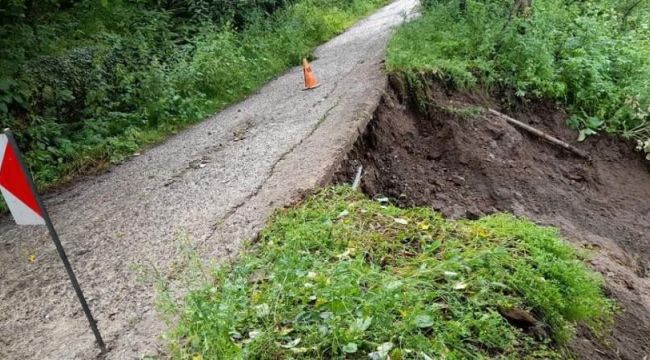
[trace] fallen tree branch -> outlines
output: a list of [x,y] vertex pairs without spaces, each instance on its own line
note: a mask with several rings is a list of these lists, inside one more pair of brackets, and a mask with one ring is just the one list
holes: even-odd
[[533,135],[537,136],[544,139],[569,151],[580,157],[590,160],[590,156],[585,152],[557,138],[543,132],[531,126],[521,122],[515,119],[488,107],[488,110],[490,113],[503,119],[509,123],[528,132]]

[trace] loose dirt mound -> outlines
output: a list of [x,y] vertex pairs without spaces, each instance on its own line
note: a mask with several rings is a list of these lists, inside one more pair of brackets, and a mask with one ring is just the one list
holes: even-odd
[[[560,227],[564,236],[578,246],[594,250],[593,267],[605,275],[608,293],[625,309],[618,317],[612,334],[603,342],[584,332],[571,346],[585,358],[604,358],[641,359],[650,354],[650,209],[650,165],[629,143],[610,137],[594,138],[576,145],[595,157],[590,162],[520,131],[501,119],[480,111],[479,106],[499,107],[492,97],[479,93],[459,93],[445,90],[438,82],[432,82],[417,96],[407,96],[403,82],[393,78],[391,91],[386,95],[373,120],[337,174],[339,180],[349,181],[359,164],[365,166],[361,189],[373,196],[388,196],[402,206],[431,206],[451,218],[474,218],[499,211],[504,211],[532,218],[535,222]],[[577,136],[565,126],[566,114],[553,104],[527,104],[524,110],[508,113],[513,117],[569,142]],[[410,100],[420,96],[419,107]]]

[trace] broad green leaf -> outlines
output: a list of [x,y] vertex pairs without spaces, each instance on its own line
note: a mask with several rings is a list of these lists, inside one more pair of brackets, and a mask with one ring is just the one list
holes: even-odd
[[428,315],[418,315],[415,320],[416,326],[419,328],[429,328],[433,326],[434,322],[432,317]]
[[358,349],[358,348],[356,343],[348,343],[342,347],[342,350],[346,353],[351,353],[349,354],[356,353]]

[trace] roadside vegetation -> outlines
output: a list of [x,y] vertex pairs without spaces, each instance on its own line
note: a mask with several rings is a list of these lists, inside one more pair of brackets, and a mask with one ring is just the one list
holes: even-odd
[[587,1],[553,0],[423,0],[423,17],[400,28],[390,43],[387,64],[389,71],[435,75],[457,88],[484,87],[504,94],[504,101],[515,104],[538,99],[552,99],[565,106],[570,115],[569,125],[580,131],[580,139],[601,132],[617,134],[637,141],[640,150],[644,148],[650,159],[650,2],[643,0],[605,0]]
[[345,186],[323,190],[292,209],[281,210],[274,215],[257,243],[245,250],[233,264],[223,265],[206,275],[206,282],[176,304],[173,296],[162,296],[160,305],[171,321],[172,329],[168,336],[172,357],[182,359],[351,359],[566,358],[569,354],[564,345],[574,336],[577,324],[582,324],[597,333],[604,331],[612,321],[613,305],[602,294],[600,277],[588,269],[581,260],[583,256],[558,237],[558,232],[506,214],[498,214],[474,221],[449,221],[427,208],[400,209],[387,203],[386,199],[371,200]]
[[38,185],[45,187],[66,181],[80,173],[93,172],[123,159],[143,146],[157,141],[247,95],[290,66],[299,64],[302,57],[308,55],[314,46],[339,33],[361,17],[387,0],[271,0],[249,1],[203,0],[140,0],[136,1],[80,0],[50,0],[46,1],[0,0],[0,127],[14,130]]

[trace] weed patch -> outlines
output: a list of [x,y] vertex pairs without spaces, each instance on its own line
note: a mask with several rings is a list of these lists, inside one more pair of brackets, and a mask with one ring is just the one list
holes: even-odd
[[646,2],[615,1],[605,0],[582,2],[563,0],[535,0],[531,8],[521,15],[514,14],[513,1],[464,1],[467,5],[464,12],[459,9],[459,1],[431,0],[424,2],[424,14],[421,18],[401,27],[390,43],[387,62],[390,71],[434,74],[461,88],[480,86],[509,94],[504,100],[515,104],[541,98],[552,99],[566,106],[571,115],[568,125],[580,131],[580,140],[599,132],[614,133],[638,141],[639,149],[650,149],[650,25],[650,5]]
[[612,304],[602,296],[600,278],[585,267],[579,254],[559,238],[555,229],[536,226],[529,221],[501,214],[474,221],[451,221],[426,208],[401,209],[382,202],[370,200],[347,188],[330,188],[322,191],[295,208],[276,212],[257,244],[246,250],[235,264],[217,268],[205,286],[191,292],[180,305],[164,306],[174,325],[168,336],[173,357],[180,358],[328,359],[333,358],[388,359],[477,358],[563,358],[568,354],[563,345],[574,336],[576,324],[583,323],[598,333],[611,324]]

